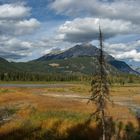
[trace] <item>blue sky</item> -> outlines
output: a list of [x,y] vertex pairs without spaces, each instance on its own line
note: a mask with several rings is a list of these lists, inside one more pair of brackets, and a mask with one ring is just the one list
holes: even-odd
[[123,60],[132,65],[140,66],[140,6],[139,8],[140,2],[139,0],[86,0],[0,0],[0,57],[5,58],[10,61],[28,61],[39,57],[56,49],[64,50],[77,44],[84,43],[91,43],[97,45],[98,31],[99,21],[104,34],[105,42],[104,41],[105,49],[109,54],[113,55],[116,59]]

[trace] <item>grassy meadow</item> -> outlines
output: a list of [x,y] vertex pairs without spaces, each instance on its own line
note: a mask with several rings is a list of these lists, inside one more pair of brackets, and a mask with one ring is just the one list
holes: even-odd
[[[49,84],[48,86],[40,87],[12,87],[8,86],[4,87],[0,87],[0,139],[3,140],[94,140],[98,140],[101,134],[100,121],[95,118],[89,121],[89,117],[96,109],[94,104],[92,103],[87,104],[88,99],[86,98],[90,96],[90,84],[86,82],[60,82],[50,83],[40,82],[28,83],[31,84]],[[133,138],[138,139],[140,138],[137,132],[139,129],[138,119],[136,119],[136,113],[132,110],[131,105],[139,105],[140,101],[140,84],[128,84],[123,86],[117,85],[111,87],[110,92],[111,98],[114,102],[113,104],[111,103],[107,104],[107,117],[110,119],[109,124],[111,129],[110,134],[113,140],[117,137],[124,140],[130,138],[132,140],[132,135],[134,135]],[[21,82],[20,84],[25,84],[25,82]]]

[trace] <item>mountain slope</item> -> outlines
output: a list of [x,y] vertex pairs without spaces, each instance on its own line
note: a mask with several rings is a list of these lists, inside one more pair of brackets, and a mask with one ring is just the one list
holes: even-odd
[[108,62],[110,63],[108,64],[110,64],[120,71],[125,73],[134,74],[139,74],[139,72],[132,69],[129,65],[122,61],[116,60],[112,60]]
[[[70,58],[74,58],[86,56],[87,57],[94,57],[97,61],[99,54],[100,50],[94,46],[90,44],[83,44],[81,45],[77,45],[72,48],[69,49],[61,53],[57,54],[51,54],[43,55],[45,56],[38,58],[40,59],[33,60],[37,62],[42,61],[57,60],[57,59],[62,60]],[[123,61],[119,61],[114,58],[110,55],[109,55],[105,52],[104,51],[106,62],[107,60],[107,63],[114,67],[119,71],[124,73],[137,74],[139,73],[135,71],[131,68],[131,67],[124,62]]]
[[0,57],[0,72],[10,72],[17,71],[18,68],[11,63],[4,59]]
[[134,69],[140,73],[140,68],[139,68]]
[[[47,54],[42,57],[39,57],[41,58],[34,60],[37,61],[44,61],[58,59],[74,58],[83,56],[96,57],[96,59],[99,55],[100,50],[96,47],[90,44],[84,44],[80,45],[77,45],[65,51],[58,54]],[[114,59],[113,57],[109,55],[105,52],[105,55],[106,59],[110,60],[111,58],[111,60]]]
[[[97,72],[99,67],[98,68],[98,63],[97,59],[93,57],[83,56],[81,57],[76,57],[64,59],[56,59],[44,61],[34,61],[26,63],[18,63],[18,66],[23,68],[24,69],[28,72],[41,73],[54,73],[71,74],[86,74],[90,75],[95,73]],[[113,74],[119,73],[117,69],[116,69],[112,66],[108,64],[107,67],[108,72],[112,73]]]
[[[95,74],[98,70],[99,69],[98,58],[100,50],[94,46],[89,44],[85,44],[81,45],[77,45],[63,52],[56,54],[48,54],[38,59],[28,62],[21,62],[17,63],[11,62],[11,63],[2,58],[0,58],[0,72],[25,72],[43,74],[53,73],[70,74],[86,74],[90,75],[91,74]],[[126,62],[116,60],[111,56],[104,52],[106,61],[107,63],[107,71],[110,73],[115,74],[124,73],[135,74],[139,74],[135,71],[125,63]]]

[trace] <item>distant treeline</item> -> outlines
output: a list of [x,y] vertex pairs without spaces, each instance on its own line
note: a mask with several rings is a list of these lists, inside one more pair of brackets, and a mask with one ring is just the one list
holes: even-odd
[[59,74],[38,74],[34,73],[22,72],[11,72],[9,73],[0,73],[0,80],[3,81],[76,81],[81,80],[78,78],[80,77],[75,75]]
[[[8,73],[0,73],[0,81],[91,81],[92,79],[96,77],[96,75],[91,75],[69,74],[56,73],[48,74],[33,73],[23,72],[10,72]],[[110,84],[113,84],[118,83],[124,85],[126,83],[140,83],[140,76],[136,75],[124,74],[120,75],[109,75],[109,80]]]
[[110,84],[114,84],[117,83],[121,85],[123,85],[127,83],[140,83],[140,75],[126,74],[123,74],[119,75],[114,75],[116,76],[112,75],[109,76],[109,80]]

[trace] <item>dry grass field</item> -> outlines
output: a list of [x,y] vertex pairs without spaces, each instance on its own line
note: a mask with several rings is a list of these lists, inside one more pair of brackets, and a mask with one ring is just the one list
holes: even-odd
[[[95,118],[87,124],[87,121],[91,113],[96,109],[94,104],[91,103],[87,104],[88,99],[85,99],[90,96],[90,85],[87,83],[59,83],[55,84],[49,84],[49,86],[43,87],[7,87],[0,87],[0,139],[5,140],[53,140],[87,140],[93,139],[98,140],[98,136],[101,132],[100,131],[100,126],[98,126],[98,122],[95,123]],[[107,106],[107,116],[111,116],[116,125],[121,121],[125,127],[125,125],[131,122],[134,127],[139,127],[136,119],[135,114],[131,109],[131,105],[133,106],[134,104],[139,105],[140,101],[140,85],[126,85],[124,86],[112,86],[110,92],[111,98],[114,102],[113,104],[109,103]]]

